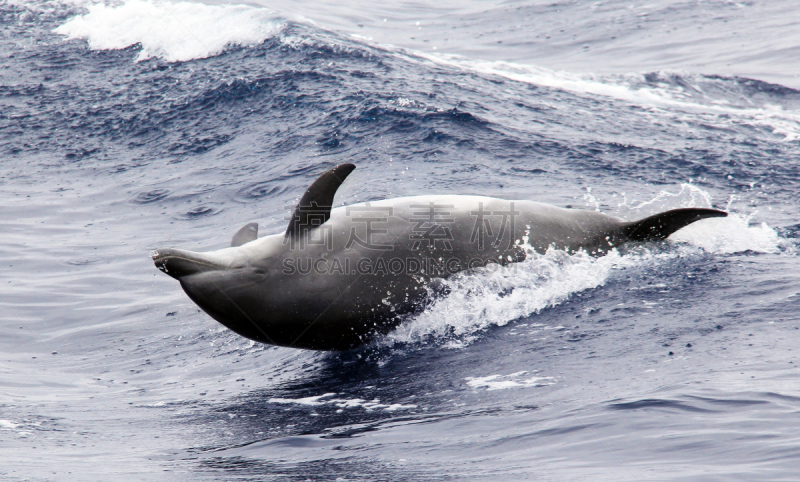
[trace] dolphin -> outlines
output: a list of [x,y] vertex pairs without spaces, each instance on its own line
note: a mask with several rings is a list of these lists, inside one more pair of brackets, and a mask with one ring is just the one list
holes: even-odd
[[631,222],[597,212],[563,208],[526,200],[513,201],[481,196],[450,195],[405,197],[332,208],[335,192],[356,166],[343,163],[322,174],[307,190],[297,205],[285,232],[258,238],[258,223],[249,223],[236,232],[229,247],[208,253],[169,248],[152,251],[151,256],[157,268],[178,280],[188,296],[211,317],[242,336],[266,344],[318,350],[345,350],[355,348],[396,327],[407,314],[422,310],[444,278],[463,271],[484,267],[492,263],[502,265],[522,261],[532,252],[542,253],[551,248],[573,253],[581,250],[599,256],[624,243],[665,240],[674,231],[704,218],[728,216],[724,211],[700,208],[675,209]]

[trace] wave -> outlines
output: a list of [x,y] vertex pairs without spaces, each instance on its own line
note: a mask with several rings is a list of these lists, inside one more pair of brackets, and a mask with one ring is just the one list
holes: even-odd
[[87,39],[91,50],[113,50],[142,45],[137,61],[160,57],[169,62],[185,61],[213,56],[221,53],[230,45],[247,46],[256,45],[281,32],[285,23],[269,9],[244,5],[213,5],[185,2],[159,2],[144,0],[128,0],[114,7],[101,4],[88,6],[88,12],[72,18],[55,29],[55,33],[65,35],[69,39]]
[[363,38],[343,37],[305,22],[312,31],[299,34],[287,28],[289,22],[282,16],[266,8],[246,5],[210,5],[186,2],[155,2],[147,0],[128,0],[116,6],[90,5],[87,13],[73,17],[53,31],[70,39],[86,39],[93,50],[122,49],[137,45],[142,46],[136,60],[160,58],[170,62],[194,60],[218,55],[231,46],[255,46],[270,38],[279,37],[280,43],[292,49],[314,49],[334,58],[341,49],[349,53],[358,52],[366,56],[396,57],[403,61],[417,61],[548,88],[553,88],[581,95],[600,96],[645,108],[644,116],[666,117],[685,126],[686,135],[692,137],[698,130],[717,129],[728,131],[754,127],[787,142],[800,141],[800,115],[796,108],[800,103],[800,91],[751,79],[679,72],[655,72],[603,76],[555,71],[537,66],[504,61],[489,61],[442,53],[431,54],[390,45],[380,45]]
[[[724,128],[735,127],[743,123],[762,127],[787,142],[800,141],[800,113],[783,108],[787,95],[800,100],[800,93],[792,89],[751,79],[693,74],[676,72],[661,72],[602,77],[590,74],[578,74],[551,70],[533,65],[527,65],[504,61],[490,61],[473,59],[451,54],[435,54],[407,51],[407,55],[439,64],[543,87],[549,87],[582,95],[586,94],[601,96],[648,108],[655,112],[666,113],[686,123],[685,114],[690,113],[694,116],[703,116],[706,123]],[[759,105],[753,101],[756,93],[766,98]]]

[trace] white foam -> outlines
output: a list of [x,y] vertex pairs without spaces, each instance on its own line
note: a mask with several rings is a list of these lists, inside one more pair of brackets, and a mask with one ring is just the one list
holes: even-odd
[[732,214],[725,218],[715,218],[692,224],[680,230],[671,236],[670,240],[676,242],[682,242],[699,247],[708,252],[722,254],[729,254],[748,251],[760,253],[778,253],[786,242],[776,232],[765,223],[753,226],[749,224],[749,216],[743,216],[736,214]]
[[230,45],[256,45],[282,31],[283,23],[268,9],[244,5],[211,5],[187,2],[161,2],[142,0],[129,0],[114,6],[96,4],[88,7],[88,13],[74,17],[53,31],[72,39],[87,39],[91,50],[113,50],[141,44],[142,49],[137,58],[138,61],[158,56],[168,61],[184,61],[217,55]]
[[7,420],[0,420],[0,428],[8,429],[12,429],[12,430],[19,426],[20,424]]
[[483,377],[469,377],[465,378],[468,386],[475,388],[485,388],[490,391],[495,390],[541,386],[551,385],[555,383],[553,377],[543,377],[535,376],[523,378],[527,371],[521,371],[508,375],[501,375],[497,374]]
[[570,255],[564,251],[551,249],[543,255],[530,251],[526,260],[506,266],[490,265],[470,273],[460,273],[444,281],[451,291],[448,295],[420,314],[400,326],[386,338],[391,342],[417,342],[429,337],[450,339],[447,347],[458,348],[473,341],[480,330],[492,325],[502,326],[516,319],[530,315],[560,304],[576,293],[603,285],[613,269],[639,263],[638,257],[631,255],[622,257],[616,250],[603,257],[595,258],[583,252]]
[[317,406],[329,404],[337,407],[341,412],[345,409],[362,408],[368,411],[376,410],[393,411],[404,409],[412,409],[417,407],[417,405],[389,404],[382,404],[379,399],[368,400],[357,398],[352,399],[338,398],[329,398],[336,395],[336,393],[326,393],[321,395],[296,399],[278,398],[272,398],[267,401],[272,403],[287,404],[294,404],[312,406]]

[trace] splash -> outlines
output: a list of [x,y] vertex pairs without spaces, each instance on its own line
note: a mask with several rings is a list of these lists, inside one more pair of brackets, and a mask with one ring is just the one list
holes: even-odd
[[538,387],[555,384],[554,377],[526,376],[527,371],[521,371],[508,375],[502,375],[498,374],[482,377],[466,377],[467,385],[473,388],[484,388],[490,391],[517,388]]
[[367,411],[380,410],[391,412],[399,410],[404,410],[413,409],[418,406],[413,404],[405,405],[396,403],[392,404],[381,403],[379,399],[375,399],[369,400],[357,398],[330,398],[338,395],[335,393],[326,393],[321,395],[295,399],[279,398],[272,398],[268,400],[269,403],[284,404],[293,404],[311,406],[331,405],[336,407],[339,413],[346,409],[362,408]]
[[141,48],[137,61],[153,58],[162,58],[170,62],[185,61],[218,55],[231,45],[249,46],[256,45],[282,31],[283,23],[268,9],[242,5],[210,5],[186,2],[159,2],[143,0],[129,0],[116,6],[97,4],[88,7],[88,13],[74,17],[54,30],[58,34],[65,35],[69,39],[86,39],[91,50],[108,50],[121,49],[140,44]]
[[[775,253],[791,248],[791,243],[779,236],[777,232],[765,223],[751,226],[751,221],[756,213],[742,214],[730,211],[736,198],[732,196],[725,209],[731,213],[725,218],[711,218],[688,226],[671,235],[670,242],[683,243],[700,248],[709,253],[722,254],[731,254],[748,251],[760,253]],[[626,219],[637,219],[670,209],[694,207],[712,208],[712,197],[708,192],[690,183],[682,183],[679,192],[662,191],[649,201],[628,204],[627,199],[617,207],[616,214]]]
[[564,302],[576,293],[601,286],[608,280],[613,270],[641,263],[639,256],[633,255],[622,256],[616,249],[604,257],[595,258],[584,252],[570,254],[561,250],[550,249],[542,255],[529,249],[527,260],[506,266],[492,265],[467,273],[459,273],[443,282],[450,290],[449,295],[399,327],[386,338],[392,342],[420,342],[431,338],[447,340],[445,347],[460,348],[476,340],[480,331],[492,325],[503,326],[514,320],[537,313]]
[[784,248],[792,248],[789,242],[779,236],[777,232],[765,223],[751,226],[749,221],[752,215],[745,216],[733,213],[726,218],[716,218],[693,224],[675,233],[670,239],[675,242],[686,243],[700,248],[707,252],[719,254],[731,254],[749,251],[760,253],[778,253]]

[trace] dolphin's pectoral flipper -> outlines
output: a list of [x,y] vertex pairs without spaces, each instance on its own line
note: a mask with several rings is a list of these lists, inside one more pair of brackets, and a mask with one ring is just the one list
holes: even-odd
[[237,247],[252,241],[256,240],[258,237],[258,223],[252,222],[247,224],[237,231],[232,238],[231,247]]
[[622,233],[629,241],[656,241],[665,239],[674,232],[686,226],[702,219],[713,217],[727,217],[726,212],[713,209],[699,208],[683,208],[668,211],[651,216],[638,221],[627,223],[622,229]]
[[324,223],[330,218],[331,210],[335,193],[348,175],[357,167],[353,164],[348,163],[337,166],[322,174],[307,190],[296,207],[291,220],[285,234],[285,238],[295,238],[303,234],[306,230],[311,229]]

